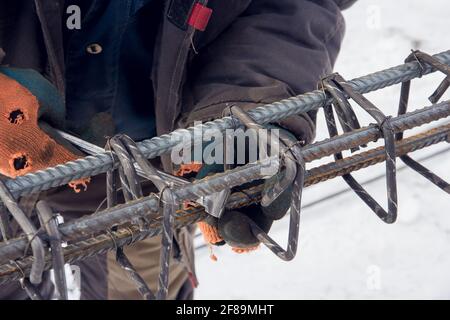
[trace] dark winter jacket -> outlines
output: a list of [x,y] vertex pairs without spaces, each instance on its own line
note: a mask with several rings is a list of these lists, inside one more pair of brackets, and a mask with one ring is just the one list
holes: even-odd
[[[321,77],[331,72],[344,34],[344,20],[340,11],[352,4],[353,0],[166,0],[164,19],[159,29],[155,47],[151,77],[155,96],[155,113],[158,135],[167,133],[178,127],[184,127],[196,120],[205,121],[220,117],[227,105],[234,104],[248,108],[300,94],[314,89]],[[64,0],[0,0],[0,46],[6,54],[2,63],[17,67],[36,69],[46,75],[63,95],[65,91],[63,31],[65,24]],[[188,23],[193,7],[198,2],[212,9],[212,16],[204,31],[200,31]],[[314,114],[304,115],[307,126],[303,128],[312,136]],[[0,61],[3,55],[0,49]]]
[[[339,9],[349,6],[354,0],[210,0],[201,2],[213,10],[210,22],[203,33],[187,24],[193,6],[198,0],[166,0],[165,16],[160,29],[154,56],[152,77],[155,91],[155,110],[158,134],[168,133],[178,126],[183,126],[195,120],[208,120],[220,116],[225,105],[232,103],[248,106],[263,103],[268,103],[312,90],[320,77],[330,72],[337,55],[344,32],[344,21]],[[51,1],[35,0],[36,14],[31,0],[1,0],[0,5],[0,45],[6,53],[5,63],[18,67],[30,67],[46,74],[60,91],[64,93],[64,64],[62,30],[65,25],[63,7],[63,0]]]

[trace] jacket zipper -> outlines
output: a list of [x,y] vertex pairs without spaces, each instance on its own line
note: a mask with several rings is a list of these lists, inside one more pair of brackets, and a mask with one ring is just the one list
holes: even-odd
[[55,49],[52,41],[49,35],[50,34],[43,11],[42,10],[42,6],[39,0],[35,0],[36,12],[41,23],[45,45],[46,45],[49,63],[51,71],[55,81],[55,84],[61,95],[65,98],[65,87],[64,74],[62,68],[59,64],[55,53]]

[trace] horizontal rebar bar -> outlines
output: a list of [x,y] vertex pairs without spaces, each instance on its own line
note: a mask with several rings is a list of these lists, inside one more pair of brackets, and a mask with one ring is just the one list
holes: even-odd
[[[104,173],[113,167],[114,163],[110,155],[106,152],[95,156],[90,156],[51,168],[6,181],[6,185],[15,197],[40,191],[67,184],[71,181]],[[253,109],[249,113],[254,120],[262,124],[281,119],[290,115],[307,112],[322,107],[329,99],[324,92],[318,90]],[[356,92],[366,93],[399,83],[436,71],[428,65],[422,65],[414,61],[351,80],[349,84]],[[150,159],[166,153],[179,144],[194,136],[194,131],[203,130],[223,130],[236,127],[236,120],[229,117],[226,117],[185,129],[179,129],[167,134],[140,142],[138,146],[146,157]],[[450,50],[434,55],[441,63],[450,64]]]

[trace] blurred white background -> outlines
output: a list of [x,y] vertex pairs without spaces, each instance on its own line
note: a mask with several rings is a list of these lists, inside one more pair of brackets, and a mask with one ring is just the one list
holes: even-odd
[[[339,178],[308,188],[304,193],[304,207],[301,226],[299,252],[294,261],[287,263],[280,260],[264,247],[253,253],[241,255],[234,254],[229,248],[219,248],[214,251],[219,261],[210,261],[208,248],[198,249],[197,262],[200,285],[195,295],[199,299],[355,299],[364,298],[375,299],[450,298],[450,197],[413,171],[405,169],[398,172],[399,216],[397,223],[390,225],[383,224],[357,196],[349,191],[316,204],[316,201],[347,189],[346,184]],[[450,2],[446,0],[425,1],[421,0],[361,0],[344,13],[347,23],[347,33],[335,69],[348,79],[354,78],[400,64],[412,49],[419,49],[432,54],[450,49],[450,44],[448,12],[450,8]],[[412,154],[415,159],[429,157],[423,164],[450,180],[450,144],[442,144]],[[444,77],[437,73],[413,82],[410,110],[430,105],[427,99]],[[387,114],[395,115],[398,103],[399,85],[366,95]],[[365,186],[382,204],[386,204],[384,179],[379,179]],[[378,165],[354,174],[362,182],[383,174],[384,165]],[[287,219],[275,224],[270,234],[284,245],[287,237]],[[317,140],[326,138],[326,128],[320,112]],[[363,113],[358,113],[364,126],[373,121]],[[197,239],[197,245],[202,244],[202,239]],[[448,92],[443,99],[450,99]],[[445,153],[433,154],[446,149]],[[404,167],[399,160],[398,167]]]

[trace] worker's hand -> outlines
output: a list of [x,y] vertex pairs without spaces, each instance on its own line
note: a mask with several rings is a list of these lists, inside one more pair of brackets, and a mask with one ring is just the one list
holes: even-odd
[[47,123],[57,126],[64,122],[64,103],[57,91],[46,79],[34,70],[0,67],[0,174],[12,178],[32,172],[50,167],[79,158],[74,148],[70,150],[70,146],[62,146],[60,141],[57,142],[54,132]]
[[300,115],[295,115],[279,120],[273,124],[276,125],[283,129],[287,132],[298,141],[302,141],[302,145],[310,144],[314,140],[315,134],[315,124],[308,114],[298,114]]
[[[292,186],[290,186],[279,195],[271,204],[265,207],[260,205],[252,205],[235,210],[225,210],[220,219],[210,216],[205,220],[198,224],[204,236],[205,240],[211,244],[219,245],[228,244],[237,252],[245,252],[257,248],[260,242],[254,235],[249,224],[249,219],[256,223],[264,232],[269,232],[274,221],[283,218],[286,214],[290,207],[291,203]],[[296,134],[281,127],[282,123],[277,126],[294,141],[309,142],[314,138],[309,123],[301,116],[294,116],[289,118],[285,125],[289,125],[292,130],[296,128]],[[210,174],[224,171],[220,165],[203,166],[196,178],[202,178]],[[284,173],[279,173],[264,182],[267,187],[274,184],[275,180]],[[255,181],[246,185],[247,187],[263,182],[261,181]]]

